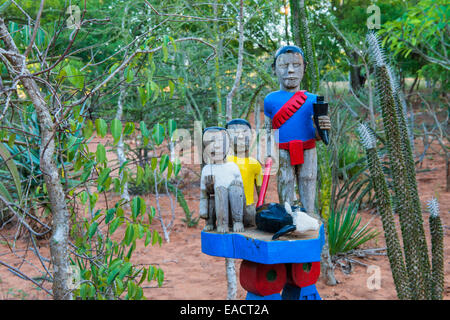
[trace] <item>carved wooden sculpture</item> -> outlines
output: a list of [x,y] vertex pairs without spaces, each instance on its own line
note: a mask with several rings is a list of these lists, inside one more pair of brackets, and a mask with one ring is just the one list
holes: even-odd
[[[314,213],[314,199],[316,190],[317,157],[315,147],[316,140],[328,136],[322,132],[319,136],[313,121],[313,104],[318,104],[318,96],[298,89],[303,76],[305,64],[302,50],[294,46],[280,48],[275,57],[274,68],[280,83],[280,90],[269,94],[264,100],[267,130],[279,129],[279,159],[278,184],[279,204],[268,204],[260,206],[256,215],[249,214],[248,208],[252,206],[255,181],[258,188],[262,167],[251,168],[247,164],[250,136],[250,125],[241,119],[235,119],[226,124],[232,142],[234,154],[228,158],[228,164],[223,161],[229,142],[223,128],[216,127],[205,129],[203,140],[206,146],[205,153],[210,155],[210,162],[202,170],[201,186],[200,215],[209,220],[201,235],[203,253],[230,259],[243,259],[240,271],[240,283],[247,292],[247,299],[293,299],[298,300],[321,299],[315,286],[320,273],[321,250],[324,243],[324,226],[309,216]],[[329,116],[316,114],[316,121],[320,130],[330,130]],[[307,211],[308,215],[299,208],[291,206],[296,198],[295,187],[296,181],[299,187],[300,199]],[[233,231],[242,230],[242,232],[227,233],[228,225],[227,214],[230,207],[233,218]],[[251,218],[257,226],[243,229],[242,221]],[[270,205],[275,205],[283,210],[280,215],[270,210]],[[217,216],[217,232],[211,232],[214,228],[215,216]],[[270,153],[266,165],[268,170],[272,161]],[[247,210],[242,210],[245,202]],[[245,219],[241,215],[245,211]],[[271,145],[270,138],[267,145]]]
[[217,227],[217,232],[223,233],[227,233],[231,224],[233,232],[240,232],[244,231],[243,219],[244,203],[245,198],[243,184],[239,168],[235,163],[225,161],[226,156],[230,145],[230,140],[225,128],[219,127],[209,127],[204,130],[203,137],[203,143],[204,149],[203,158],[206,164],[202,170],[200,187],[201,191],[199,216],[207,220],[204,231],[212,231]]
[[259,194],[262,181],[262,170],[260,162],[249,155],[250,149],[250,144],[252,136],[251,125],[246,119],[233,119],[226,124],[226,128],[231,140],[231,148],[232,154],[227,157],[227,161],[236,163],[238,165],[242,177],[246,200],[244,214],[244,227],[255,226],[255,220],[256,210],[254,202],[254,195],[255,187],[258,194]]
[[[313,115],[313,103],[317,103],[317,95],[305,91],[300,89],[300,83],[303,77],[306,63],[302,50],[295,46],[284,46],[277,51],[273,65],[274,71],[279,80],[280,90],[268,94],[264,101],[265,125],[270,137],[270,130],[279,129],[279,139],[278,143],[279,149],[278,194],[280,203],[287,202],[292,205],[296,197],[295,190],[295,184],[297,181],[299,192],[299,197],[302,204],[309,214],[314,214],[314,208],[317,173],[317,155],[315,147],[316,142],[320,137],[312,119]],[[320,129],[327,130],[331,128],[329,117],[325,115],[317,117]]]

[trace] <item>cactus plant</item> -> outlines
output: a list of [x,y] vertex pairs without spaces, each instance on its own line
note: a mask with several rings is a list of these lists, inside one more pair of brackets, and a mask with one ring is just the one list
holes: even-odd
[[[432,238],[432,244],[435,249],[433,253],[433,272],[431,269],[424,229],[420,199],[418,193],[410,136],[407,128],[401,92],[395,76],[392,70],[386,62],[385,55],[380,46],[379,40],[374,33],[368,33],[367,38],[370,55],[375,64],[377,89],[382,115],[391,172],[393,180],[393,198],[394,210],[390,207],[390,197],[376,151],[376,141],[368,128],[363,125],[358,128],[365,148],[370,168],[372,180],[376,189],[379,213],[382,217],[389,257],[399,299],[437,299],[442,296],[442,288],[443,284],[440,278],[441,274],[439,265],[443,255],[442,246],[439,246],[439,220],[433,216]],[[395,221],[392,215],[393,211],[398,212],[404,248],[404,262],[401,253],[400,241],[395,230]]]
[[432,198],[428,203],[428,208],[430,215],[429,219],[432,247],[432,286],[431,299],[443,299],[444,275],[444,266],[443,247],[444,243],[443,238],[443,229],[441,219],[439,213],[439,205],[436,198]]
[[411,296],[410,288],[407,280],[407,274],[399,239],[395,225],[395,220],[391,205],[391,200],[384,174],[382,169],[381,162],[376,149],[376,140],[369,127],[362,123],[358,128],[362,143],[366,151],[368,164],[375,192],[378,196],[377,202],[378,212],[380,214],[385,235],[387,250],[387,254],[391,267],[394,282],[399,299],[409,299]]

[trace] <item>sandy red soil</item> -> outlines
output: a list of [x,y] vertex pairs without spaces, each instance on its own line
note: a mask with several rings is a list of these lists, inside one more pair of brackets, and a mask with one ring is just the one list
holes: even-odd
[[[185,217],[183,211],[176,203],[176,220],[170,235],[170,243],[163,242],[162,246],[152,246],[144,247],[143,243],[138,245],[132,259],[137,263],[157,265],[164,270],[165,280],[161,289],[154,283],[146,284],[144,295],[150,299],[202,299],[209,300],[226,298],[226,286],[225,263],[223,258],[208,256],[201,252],[200,233],[204,225],[204,220],[195,227],[190,228],[181,220]],[[352,263],[352,271],[348,274],[344,273],[339,266],[336,266],[335,275],[339,283],[335,286],[327,286],[322,278],[316,284],[322,299],[338,300],[369,299],[396,299],[396,294],[387,257],[382,255],[353,259],[361,263]],[[420,170],[430,169],[417,174],[419,192],[424,210],[425,228],[429,244],[428,219],[429,214],[426,210],[426,201],[436,195],[439,200],[445,235],[445,299],[450,299],[450,239],[449,235],[450,219],[450,194],[445,191],[445,167],[442,156],[431,150],[426,157]],[[49,299],[48,295],[41,290],[37,290],[29,281],[25,281],[14,275],[4,267],[0,265],[0,299]],[[191,209],[195,211],[194,217],[198,215],[199,195],[198,175],[191,171],[185,169],[182,173],[186,184],[184,190],[186,199]],[[36,268],[11,253],[4,241],[0,237],[0,259],[29,275],[35,276],[40,275]],[[382,232],[377,238],[364,245],[364,248],[378,248],[385,247],[384,237],[380,218],[373,214],[373,211],[360,211],[364,223],[371,220],[370,225]],[[367,266],[376,266],[380,268],[381,283],[379,289],[371,289],[366,285],[371,274]],[[266,202],[277,202],[276,180],[272,178],[269,185]],[[160,200],[166,222],[170,217],[170,203],[168,197],[162,196]],[[45,257],[49,258],[48,241],[41,241],[41,254]],[[17,255],[22,255],[26,247],[23,240],[19,240],[16,244]],[[237,299],[244,299],[247,292],[238,284]],[[155,205],[155,195],[149,195],[144,197],[148,205]],[[13,229],[0,231],[4,237],[10,238],[14,236]],[[29,251],[27,258],[40,268],[38,260]],[[159,222],[156,218],[152,226],[162,234]],[[107,196],[110,203],[119,198],[112,194]],[[100,197],[98,205],[104,207],[104,199]],[[237,271],[240,261],[236,261]]]

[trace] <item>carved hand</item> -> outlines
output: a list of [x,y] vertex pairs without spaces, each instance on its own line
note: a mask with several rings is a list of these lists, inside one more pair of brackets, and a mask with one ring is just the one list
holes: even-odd
[[324,116],[320,116],[318,117],[319,123],[319,128],[323,130],[330,130],[331,128],[331,122],[329,116],[325,115]]

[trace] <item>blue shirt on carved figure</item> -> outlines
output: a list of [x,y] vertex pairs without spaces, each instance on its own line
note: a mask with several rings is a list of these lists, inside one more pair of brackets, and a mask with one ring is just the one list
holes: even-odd
[[[294,140],[300,140],[304,141],[316,138],[315,137],[315,129],[312,118],[313,114],[313,105],[317,100],[317,95],[307,92],[303,92],[307,95],[307,99],[299,110],[296,111],[279,129],[279,142],[282,143]],[[294,93],[281,90],[270,93],[264,98],[264,111],[265,115],[272,119],[274,116],[289,99],[291,99]]]

